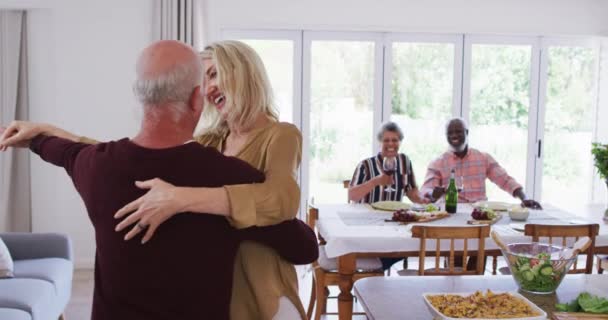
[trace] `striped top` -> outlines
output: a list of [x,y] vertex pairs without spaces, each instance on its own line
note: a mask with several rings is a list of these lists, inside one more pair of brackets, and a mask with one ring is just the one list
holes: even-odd
[[[387,186],[381,185],[377,186],[368,194],[358,201],[360,203],[372,203],[380,201],[401,201],[403,197],[409,190],[417,188],[411,161],[404,153],[398,153],[397,170],[398,173],[393,181],[397,180],[391,187],[397,191],[385,191]],[[378,155],[364,160],[359,163],[354,173],[350,183],[350,187],[362,184],[382,174],[382,165],[383,159],[380,153]]]
[[487,178],[503,190],[512,195],[515,190],[522,187],[513,177],[509,176],[505,169],[501,167],[495,159],[488,154],[469,147],[467,153],[464,158],[460,158],[454,153],[449,151],[445,153],[431,163],[428,168],[424,183],[420,191],[421,195],[428,197],[432,194],[433,189],[438,186],[448,187],[450,176],[450,171],[454,168],[457,185],[460,178],[464,191],[459,193],[459,202],[474,202],[482,200],[487,200],[485,183]]

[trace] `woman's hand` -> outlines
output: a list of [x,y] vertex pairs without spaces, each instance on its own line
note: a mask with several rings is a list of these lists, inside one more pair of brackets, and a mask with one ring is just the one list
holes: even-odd
[[177,187],[158,178],[153,179],[141,182],[137,180],[136,187],[143,189],[150,189],[146,194],[118,210],[114,216],[117,219],[124,217],[130,213],[130,215],[118,224],[115,230],[120,231],[131,225],[135,224],[129,232],[125,236],[124,240],[130,240],[136,235],[145,230],[146,232],[142,240],[142,244],[150,240],[159,226],[174,215],[183,210],[176,198]]
[[8,127],[0,129],[0,151],[6,151],[8,147],[19,147],[23,148],[29,146],[31,140],[38,135],[44,132],[44,124],[36,123],[25,121],[13,121]]
[[393,183],[393,177],[392,175],[388,175],[384,173],[382,173],[382,174],[374,178],[376,186],[377,185],[392,185]]

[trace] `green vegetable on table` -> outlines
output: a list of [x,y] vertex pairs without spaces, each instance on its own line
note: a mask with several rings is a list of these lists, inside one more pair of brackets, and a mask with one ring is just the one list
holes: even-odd
[[432,212],[439,211],[439,208],[432,204],[427,204],[425,207],[425,211],[428,212]]
[[574,300],[569,303],[556,304],[557,311],[570,312],[579,312],[581,311],[589,313],[604,314],[608,314],[608,299],[592,295],[586,292],[582,292],[584,293],[579,294],[578,298]]
[[550,254],[542,253],[531,258],[525,257],[519,257],[516,263],[512,266],[513,270],[513,274],[515,278],[520,285],[522,289],[535,292],[550,292],[556,289],[563,275],[564,270],[554,270],[550,260]]

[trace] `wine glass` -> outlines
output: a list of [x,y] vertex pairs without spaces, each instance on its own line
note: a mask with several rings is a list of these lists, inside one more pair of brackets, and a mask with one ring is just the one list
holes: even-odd
[[[393,156],[394,157],[384,157],[382,165],[383,170],[385,174],[389,175],[394,178],[394,174],[396,173],[397,167],[397,158]],[[397,191],[390,185],[388,185],[384,190],[387,192],[392,192]]]
[[461,176],[459,180],[458,182],[457,180],[457,189],[459,193],[463,193],[464,191],[465,185],[464,180],[464,176]]

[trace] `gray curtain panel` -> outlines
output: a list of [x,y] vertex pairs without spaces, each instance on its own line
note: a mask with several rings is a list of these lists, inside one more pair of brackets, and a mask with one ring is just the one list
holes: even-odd
[[[0,125],[6,125],[13,120],[19,120],[28,119],[27,64],[26,13],[22,11],[5,10],[0,12]],[[29,156],[29,149],[11,149],[8,151],[0,154],[0,231],[31,231],[30,177]]]
[[203,23],[204,19],[204,0],[156,0],[155,4],[154,27],[155,38],[158,40],[178,40],[189,44],[198,50],[202,50],[204,39]]

